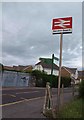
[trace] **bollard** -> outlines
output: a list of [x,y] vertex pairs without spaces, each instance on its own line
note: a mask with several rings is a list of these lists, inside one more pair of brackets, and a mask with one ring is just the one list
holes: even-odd
[[45,115],[47,111],[52,109],[52,104],[51,97],[50,84],[48,81],[46,84],[45,96],[43,108],[43,114]]

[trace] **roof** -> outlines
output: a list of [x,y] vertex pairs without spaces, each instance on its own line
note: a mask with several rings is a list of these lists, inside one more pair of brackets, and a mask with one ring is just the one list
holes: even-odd
[[14,71],[14,68],[10,66],[3,66],[4,71],[5,70]]
[[48,58],[39,58],[40,61],[47,64],[52,64],[52,59]]
[[82,71],[78,71],[78,76],[80,77],[84,77],[84,70]]
[[2,68],[3,66],[0,62],[0,71],[2,71]]
[[19,65],[17,66],[13,66],[14,69],[20,71],[25,71],[32,70],[33,69],[32,65],[22,66],[23,65]]
[[[51,69],[52,68],[52,64],[50,63],[44,62],[40,61],[42,62],[38,62],[38,63],[34,65],[40,65],[44,68]],[[59,70],[58,69],[60,68],[55,64],[53,62],[53,69]]]
[[71,68],[63,66],[63,68],[64,68],[70,73],[76,74],[75,73],[77,69],[78,68]]
[[19,66],[3,66],[4,71],[5,70],[12,71],[25,71],[25,72],[29,70],[32,70],[34,68],[30,65],[26,66],[17,65]]
[[0,66],[4,65],[0,63]]

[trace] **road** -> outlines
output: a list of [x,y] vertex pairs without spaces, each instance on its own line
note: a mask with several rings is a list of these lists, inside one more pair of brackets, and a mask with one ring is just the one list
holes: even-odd
[[[4,89],[3,87],[2,92],[2,106],[6,106],[4,105],[11,103],[18,102],[25,99],[30,99],[37,98],[45,96],[45,88],[10,88]],[[52,94],[54,94],[52,95],[57,94],[57,89],[55,88],[56,89],[52,89]],[[71,88],[66,88],[68,89],[64,89],[64,92],[71,92]]]
[[3,107],[5,104],[17,102],[25,99],[30,99],[44,96],[44,92],[45,94],[44,89],[33,89],[25,88],[27,89],[23,88],[25,89],[21,89],[17,88],[19,89],[13,89],[9,90],[11,89],[7,90],[2,90],[2,101]]
[[[43,104],[44,104],[45,88],[3,88],[2,91],[2,104],[0,104],[0,107],[2,107],[2,116],[5,118],[21,118],[19,117],[24,118],[45,118],[42,113]],[[72,89],[70,88],[65,88],[64,91],[64,97],[65,101],[69,101],[72,97]],[[55,102],[53,103],[56,103],[57,95],[57,90],[55,87],[54,89],[52,89],[53,99]],[[32,115],[33,113],[33,117]]]

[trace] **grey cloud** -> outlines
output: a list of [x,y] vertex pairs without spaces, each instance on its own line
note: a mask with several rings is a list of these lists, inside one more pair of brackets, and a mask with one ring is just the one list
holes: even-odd
[[[58,57],[59,57],[59,49],[60,35],[52,35],[51,25],[52,21],[52,18],[59,17],[72,16],[73,18],[73,34],[63,36],[63,59],[64,59],[63,63],[65,64],[75,58],[79,58],[80,55],[81,57],[81,51],[80,47],[82,42],[81,37],[82,36],[81,33],[81,12],[80,7],[81,9],[81,3],[3,3],[3,48],[3,63],[6,64],[19,64],[20,61],[20,64],[34,64],[38,59],[38,58],[42,56],[51,57],[52,52],[53,53]],[[11,60],[8,59],[11,58]],[[74,9],[75,7],[75,11]]]

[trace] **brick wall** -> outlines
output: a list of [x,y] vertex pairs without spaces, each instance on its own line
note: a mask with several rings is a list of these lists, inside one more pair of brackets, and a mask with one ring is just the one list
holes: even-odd
[[61,76],[64,77],[70,77],[70,73],[66,70],[63,68],[61,70]]

